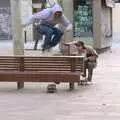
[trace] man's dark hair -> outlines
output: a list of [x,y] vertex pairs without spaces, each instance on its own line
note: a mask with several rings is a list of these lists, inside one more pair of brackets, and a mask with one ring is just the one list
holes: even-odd
[[75,47],[76,45],[77,47],[82,46],[85,50],[85,46],[83,41],[79,41],[75,43]]

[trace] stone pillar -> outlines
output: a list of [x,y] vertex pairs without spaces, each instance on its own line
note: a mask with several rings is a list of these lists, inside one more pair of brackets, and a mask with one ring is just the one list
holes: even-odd
[[[69,19],[72,24],[73,24],[73,0],[63,0],[62,3],[63,3],[64,11],[65,16]],[[68,42],[73,41],[73,32],[67,32],[69,33],[65,32],[65,38],[64,36],[65,42]],[[69,9],[68,10],[68,8],[69,8]]]
[[[20,6],[20,0],[11,0],[11,6],[12,20],[12,31],[13,35],[12,33],[13,37],[13,53],[15,56],[20,55],[24,55],[24,40],[22,39],[23,37],[22,32],[21,21]],[[24,83],[18,82],[18,87],[19,89],[24,87]]]
[[100,48],[101,46],[101,0],[93,0],[93,47],[96,48]]
[[[32,0],[20,0],[20,6],[21,20],[22,20],[21,23],[23,23],[27,21],[32,15]],[[22,30],[23,34],[23,40],[26,42],[31,40],[35,40],[33,38],[33,25],[32,24],[26,27]],[[26,37],[25,35],[26,32]],[[39,6],[39,3],[38,4]]]
[[11,6],[12,20],[12,26],[13,40],[13,51],[14,53],[12,54],[17,55],[24,55],[24,40],[22,39],[23,37],[22,32],[21,21],[20,6],[20,0],[11,0]]

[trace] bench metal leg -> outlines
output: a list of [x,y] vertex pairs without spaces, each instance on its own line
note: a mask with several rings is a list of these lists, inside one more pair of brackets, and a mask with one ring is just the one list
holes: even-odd
[[72,90],[74,89],[74,81],[73,83],[69,83],[69,89]]
[[17,82],[17,89],[19,90],[23,88],[24,88],[24,82]]

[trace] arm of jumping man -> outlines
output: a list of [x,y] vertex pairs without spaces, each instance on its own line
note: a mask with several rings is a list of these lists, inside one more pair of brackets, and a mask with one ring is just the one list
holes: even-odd
[[39,21],[45,19],[47,19],[51,13],[51,12],[50,8],[46,8],[48,9],[45,9],[33,15],[31,16],[33,17],[31,17],[25,21],[22,25],[24,27],[25,27],[31,24],[35,23],[35,21]]
[[67,32],[72,31],[72,25],[65,15],[63,13],[62,19],[61,23],[62,21],[62,23],[66,28],[66,30]]

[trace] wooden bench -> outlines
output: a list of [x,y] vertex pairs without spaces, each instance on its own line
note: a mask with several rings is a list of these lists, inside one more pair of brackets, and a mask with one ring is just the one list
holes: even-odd
[[74,89],[74,83],[80,81],[80,74],[82,74],[84,70],[84,60],[83,62],[84,57],[80,56],[42,56],[38,57],[20,56],[0,56],[0,82],[17,82],[17,87],[18,89],[22,89],[24,86],[24,82],[68,82],[71,90]]

